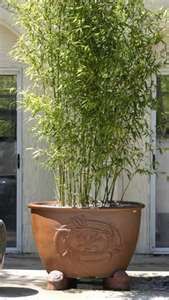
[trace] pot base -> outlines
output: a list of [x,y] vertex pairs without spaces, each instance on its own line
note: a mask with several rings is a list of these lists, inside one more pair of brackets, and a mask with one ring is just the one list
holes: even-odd
[[126,272],[119,270],[121,271],[116,271],[112,276],[112,277],[105,278],[103,281],[103,285],[104,289],[109,290],[123,291],[127,291],[130,290],[130,279]]
[[[68,278],[61,272],[56,270],[51,272],[50,272],[48,276],[48,280],[47,289],[50,290],[64,290],[77,287],[77,283],[76,279]],[[119,270],[121,271],[116,271],[111,277],[105,278],[103,280],[103,288],[106,290],[115,290],[126,291],[130,290],[130,281],[129,277],[125,271],[123,271]]]
[[65,290],[71,288],[76,288],[76,279],[69,278],[65,277],[63,273],[59,271],[55,270],[55,271],[50,272],[48,276],[48,280],[47,289],[50,290]]

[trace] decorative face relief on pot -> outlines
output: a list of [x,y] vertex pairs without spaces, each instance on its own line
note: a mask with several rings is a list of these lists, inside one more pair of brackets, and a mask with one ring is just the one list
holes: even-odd
[[87,262],[93,262],[102,263],[106,261],[110,261],[115,254],[119,253],[122,249],[122,244],[120,235],[118,230],[113,226],[104,222],[85,218],[82,214],[81,216],[71,218],[70,222],[66,225],[63,225],[59,228],[57,230],[54,236],[54,241],[57,251],[57,256],[59,254],[61,261],[63,257],[67,262],[79,261],[81,264]]

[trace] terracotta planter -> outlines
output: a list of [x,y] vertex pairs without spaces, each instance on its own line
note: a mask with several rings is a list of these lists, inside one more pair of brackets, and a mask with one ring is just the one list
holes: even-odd
[[54,201],[43,203],[32,203],[28,206],[31,207],[33,231],[37,247],[43,264],[48,272],[59,270],[68,278],[87,277],[101,277],[103,278],[111,276],[116,270],[126,270],[135,249],[139,231],[141,210],[144,206],[143,204],[133,203],[125,207],[113,208],[86,208],[82,209],[76,208],[58,208]]

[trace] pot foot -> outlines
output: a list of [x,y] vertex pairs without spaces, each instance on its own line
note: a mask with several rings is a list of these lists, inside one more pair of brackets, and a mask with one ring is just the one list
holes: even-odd
[[66,278],[62,272],[56,270],[51,272],[50,272],[48,276],[48,280],[47,289],[50,290],[63,290],[71,288],[75,288],[76,286],[76,280],[71,278]]
[[130,290],[130,279],[126,272],[124,271],[116,271],[112,276],[112,277],[105,278],[103,281],[103,285],[104,289],[113,290],[118,290],[125,291]]

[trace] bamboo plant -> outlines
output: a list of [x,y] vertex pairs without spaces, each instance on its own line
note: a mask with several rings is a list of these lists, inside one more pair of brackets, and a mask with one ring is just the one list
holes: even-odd
[[25,64],[28,75],[32,83],[32,88],[24,93],[24,106],[30,113],[35,122],[33,130],[36,137],[44,143],[45,147],[35,149],[34,156],[41,156],[46,166],[54,172],[60,197],[61,205],[80,206],[111,207],[114,203],[114,193],[117,180],[124,171],[130,182],[135,173],[145,173],[149,170],[144,164],[144,149],[143,145],[151,133],[146,113],[156,102],[151,93],[153,82],[152,75],[157,73],[164,59],[156,54],[159,45],[164,45],[161,22],[163,13],[155,13],[145,8],[142,0],[43,0],[9,0],[15,11],[18,22],[23,31],[13,52],[16,59]]

